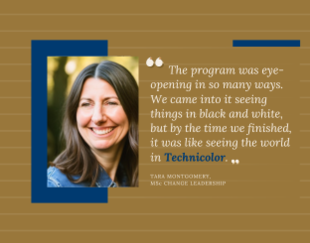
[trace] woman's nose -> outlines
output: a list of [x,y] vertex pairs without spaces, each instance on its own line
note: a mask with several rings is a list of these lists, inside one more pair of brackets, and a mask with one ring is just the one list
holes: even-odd
[[105,112],[104,113],[104,108],[101,106],[95,106],[93,112],[92,117],[92,121],[97,124],[97,123],[101,123],[105,122],[107,118]]

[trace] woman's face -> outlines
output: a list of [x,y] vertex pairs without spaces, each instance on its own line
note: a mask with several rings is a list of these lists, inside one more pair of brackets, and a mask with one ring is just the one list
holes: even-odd
[[78,130],[85,142],[89,145],[92,150],[106,150],[119,145],[126,135],[129,128],[129,122],[121,104],[112,86],[106,80],[95,78],[88,78],[85,82],[82,90],[76,116]]

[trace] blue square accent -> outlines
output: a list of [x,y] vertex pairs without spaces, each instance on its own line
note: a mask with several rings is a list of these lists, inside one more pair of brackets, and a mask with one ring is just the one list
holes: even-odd
[[31,69],[32,81],[31,90],[32,94],[31,109],[31,128],[32,132],[31,145],[32,167],[31,169],[32,177],[31,187],[32,193],[31,197],[32,203],[107,203],[108,199],[108,188],[47,188],[47,56],[108,56],[108,42],[105,40],[33,40],[31,53],[32,57],[32,64]]

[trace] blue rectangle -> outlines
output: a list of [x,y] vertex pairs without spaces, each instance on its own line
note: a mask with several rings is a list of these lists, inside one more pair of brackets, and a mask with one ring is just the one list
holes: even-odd
[[233,47],[300,47],[300,40],[233,40]]
[[31,91],[32,95],[31,110],[31,129],[32,133],[31,144],[31,148],[32,166],[31,171],[32,175],[31,188],[31,199],[33,203],[107,203],[108,199],[108,188],[48,188],[47,185],[47,56],[108,56],[108,42],[104,40],[33,40],[31,53],[32,59],[31,73],[32,77]]

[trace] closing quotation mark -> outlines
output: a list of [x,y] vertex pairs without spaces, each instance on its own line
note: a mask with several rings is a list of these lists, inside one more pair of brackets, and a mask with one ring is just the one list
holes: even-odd
[[235,159],[231,160],[231,163],[234,164],[239,164],[239,160],[238,159],[234,160]]

